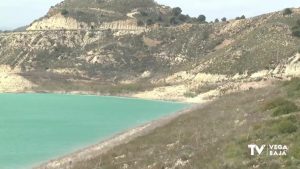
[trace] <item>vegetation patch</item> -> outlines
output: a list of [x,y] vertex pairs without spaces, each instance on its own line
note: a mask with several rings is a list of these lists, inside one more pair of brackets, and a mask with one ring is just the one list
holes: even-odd
[[[224,152],[226,152],[226,160],[225,164],[231,168],[243,169],[250,168],[254,166],[260,166],[260,168],[283,168],[280,166],[284,166],[287,168],[296,169],[299,164],[298,160],[300,159],[300,151],[299,146],[300,138],[298,137],[299,133],[298,129],[300,125],[299,116],[293,116],[282,118],[275,120],[270,120],[263,122],[261,122],[253,127],[248,133],[247,135],[236,136],[233,140],[227,143]],[[289,149],[286,156],[280,156],[269,158],[270,157],[266,155],[254,156],[250,156],[248,150],[244,148],[250,143],[255,143],[260,145],[265,144],[282,144],[287,145]],[[274,158],[276,158],[275,162]]]
[[[275,108],[279,105],[284,105],[287,103],[286,98],[282,96],[284,91],[281,84],[277,86],[281,88],[268,88],[226,95],[205,107],[181,116],[170,123],[153,131],[146,135],[137,138],[125,144],[121,145],[106,153],[89,160],[80,162],[73,165],[72,169],[89,168],[104,168],[108,169],[121,168],[125,165],[132,169],[146,168],[151,165],[154,168],[175,168],[177,162],[181,161],[187,164],[181,168],[199,168],[200,165],[204,168],[237,169],[247,169],[257,165],[260,168],[288,168],[295,169],[299,166],[300,154],[300,139],[299,135],[300,119],[299,113],[287,116],[271,117],[266,113],[262,113],[263,110],[258,108],[260,103],[256,100],[275,98],[274,97],[280,98],[272,101],[265,107],[270,108]],[[257,156],[251,156],[247,145],[252,143],[260,145],[265,144],[282,144],[288,146],[287,156],[275,156],[271,158],[265,155]],[[119,159],[120,155],[125,158]],[[251,112],[262,112],[260,113],[249,113]]]
[[292,9],[288,8],[286,8],[287,9],[284,9],[283,13],[284,17],[286,15],[291,15],[293,13]]
[[239,17],[236,17],[236,20],[242,20],[247,18],[245,17],[247,16],[243,15]]
[[288,120],[282,120],[277,124],[275,125],[277,130],[279,130],[277,131],[284,134],[285,133],[292,133],[296,132],[298,128],[297,127],[292,120],[286,119]]
[[273,116],[279,116],[292,113],[297,111],[299,110],[296,104],[295,103],[285,99],[281,97],[279,97],[269,102],[265,105],[263,109],[266,111],[267,110],[274,110],[273,112]]
[[69,14],[68,10],[64,9],[62,9],[61,12],[61,14],[65,16]]
[[196,97],[198,95],[196,93],[192,92],[188,91],[190,92],[185,92],[184,95],[185,97],[192,98]]
[[300,20],[299,18],[291,29],[292,33],[292,35],[296,37],[300,37]]
[[287,103],[279,107],[273,112],[273,116],[278,116],[288,114],[295,112],[299,110],[295,103],[291,102],[285,102]]
[[300,78],[293,78],[293,79],[284,83],[285,88],[287,92],[287,95],[290,97],[295,98],[299,98],[300,96]]

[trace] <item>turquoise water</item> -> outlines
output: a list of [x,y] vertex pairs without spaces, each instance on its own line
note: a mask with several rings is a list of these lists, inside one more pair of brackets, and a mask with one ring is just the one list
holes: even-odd
[[180,110],[186,108],[187,105],[178,103],[154,101],[111,97],[46,94],[0,94],[0,169],[26,169],[46,161],[72,152],[103,140],[128,129],[159,118]]

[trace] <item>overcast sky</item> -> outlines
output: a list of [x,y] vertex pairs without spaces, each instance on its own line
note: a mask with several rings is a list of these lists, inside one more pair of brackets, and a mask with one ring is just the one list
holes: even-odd
[[[200,14],[205,14],[209,20],[222,17],[233,18],[244,14],[248,17],[254,16],[269,12],[280,10],[289,7],[300,7],[300,1],[296,0],[225,0],[161,0],[157,0],[157,2],[174,7],[178,6],[182,8],[184,13],[193,16],[197,16]],[[49,8],[62,0],[0,0],[0,29],[10,29],[26,25],[32,22],[33,20],[45,15]]]

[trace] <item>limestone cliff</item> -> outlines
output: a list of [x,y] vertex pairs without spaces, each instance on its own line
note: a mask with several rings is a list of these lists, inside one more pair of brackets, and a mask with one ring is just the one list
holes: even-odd
[[37,30],[60,30],[65,29],[70,30],[74,30],[82,28],[87,28],[88,26],[87,24],[83,22],[79,22],[76,20],[70,17],[66,17],[59,13],[48,18],[44,18],[31,24],[27,29],[28,31]]

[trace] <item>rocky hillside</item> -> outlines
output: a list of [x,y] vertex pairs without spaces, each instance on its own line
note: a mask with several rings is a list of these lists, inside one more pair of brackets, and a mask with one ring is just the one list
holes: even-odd
[[[300,9],[292,9],[292,14],[285,14],[281,11],[246,19],[232,20],[224,22],[214,23],[201,22],[182,14],[180,10],[160,5],[151,0],[128,0],[124,1],[112,0],[88,0],[84,1],[74,0],[66,0],[50,9],[47,15],[35,21],[23,32],[0,33],[0,64],[10,68],[7,71],[27,80],[26,85],[19,84],[18,91],[28,91],[85,92],[103,94],[124,94],[137,97],[198,102],[232,91],[267,85],[262,79],[283,78],[299,75],[299,56],[300,40],[297,36],[300,13]],[[260,81],[261,85],[252,86],[253,82]]]
[[121,30],[119,29],[130,30],[138,30],[145,29],[145,27],[154,24],[166,24],[173,16],[172,9],[169,7],[156,4],[153,0],[127,0],[123,1],[117,0],[87,0],[83,1],[77,0],[66,0],[50,9],[47,15],[30,25],[26,30],[54,30],[69,29],[67,30],[89,29],[93,30],[98,29],[114,29]]

